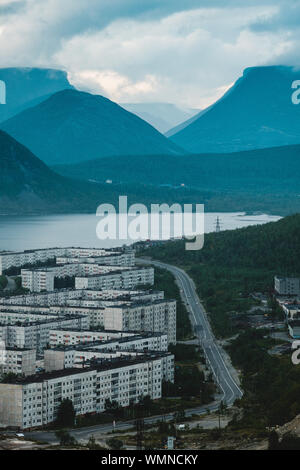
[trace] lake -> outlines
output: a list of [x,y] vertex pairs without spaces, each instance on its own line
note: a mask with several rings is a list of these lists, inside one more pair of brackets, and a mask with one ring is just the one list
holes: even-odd
[[[96,233],[96,228],[100,218],[92,214],[73,214],[70,215],[28,216],[0,216],[0,250],[22,250],[36,248],[43,248],[55,246],[67,246],[100,247],[107,248],[120,246],[125,243],[129,244],[130,240],[98,240]],[[236,213],[205,213],[205,233],[215,231],[217,217],[219,217],[221,230],[235,229],[251,225],[262,224],[273,221],[280,220],[280,216],[262,214],[258,215],[246,215],[244,212]]]

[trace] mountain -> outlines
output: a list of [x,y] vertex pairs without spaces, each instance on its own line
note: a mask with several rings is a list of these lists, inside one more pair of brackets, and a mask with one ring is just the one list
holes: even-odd
[[174,127],[169,129],[164,135],[167,137],[171,137],[175,134],[187,127],[200,117],[203,113],[207,111],[207,108],[206,110],[202,110],[198,112],[191,117],[186,121],[182,122]]
[[54,69],[26,68],[0,68],[0,80],[4,82],[6,86],[6,104],[0,104],[0,122],[8,119],[14,115],[29,107],[37,104],[45,99],[52,94],[64,89],[73,88],[68,81],[66,72]]
[[213,195],[182,189],[163,188],[158,194],[156,187],[142,184],[99,184],[82,181],[77,181],[58,175],[48,167],[25,147],[3,131],[0,131],[0,215],[12,215],[60,213],[89,213],[96,214],[96,209],[100,203],[112,203],[117,209],[119,195],[127,194],[129,205],[136,203],[142,203],[148,206],[152,203],[160,203],[164,202],[171,204],[175,200],[183,204],[190,203],[196,199],[205,200]]
[[54,166],[54,170],[61,174],[74,178],[87,180],[92,179],[103,183],[108,179],[114,182],[131,183],[142,180],[144,184],[175,187],[183,184],[188,187],[209,191],[235,191],[251,193],[271,194],[299,194],[300,156],[300,145],[295,145],[223,154],[201,154],[188,156],[188,166],[186,156],[179,155],[129,156],[122,156],[114,159],[104,158],[73,165],[62,165]]
[[[18,215],[31,214],[68,213],[95,213],[99,203],[112,203],[117,209],[119,195],[128,195],[128,205],[135,203],[141,203],[147,205],[158,203],[172,204],[176,202],[182,204],[204,203],[206,211],[268,211],[278,214],[286,214],[296,211],[300,211],[300,199],[297,194],[264,194],[254,191],[250,192],[226,190],[207,190],[198,188],[169,185],[159,187],[151,182],[151,177],[143,178],[149,170],[147,166],[140,174],[142,183],[137,184],[133,178],[128,182],[115,182],[109,184],[78,180],[74,180],[57,174],[49,168],[26,148],[4,132],[0,131],[0,214]],[[139,157],[122,157],[124,166],[133,159],[133,164],[139,161]],[[178,156],[165,156],[171,165],[172,158],[178,159]],[[109,158],[101,160],[113,163],[114,159]],[[185,168],[183,156],[181,169]],[[157,162],[164,160],[154,156]],[[158,166],[158,171],[167,171]],[[152,168],[152,174],[156,173]]]
[[291,67],[283,66],[269,66],[267,67],[255,67],[245,69],[243,75],[224,96],[213,105],[200,113],[199,117],[187,126],[171,136],[171,140],[178,145],[193,153],[220,153],[296,144],[300,144],[300,106],[292,103],[292,82],[299,79],[300,74]]
[[150,124],[162,133],[165,133],[172,128],[189,119],[200,111],[199,110],[186,108],[181,108],[173,104],[167,103],[121,103],[120,106],[129,111],[135,114]]
[[38,105],[24,111],[1,124],[1,128],[26,146],[36,155],[45,162],[49,164],[64,163],[73,163],[106,156],[148,154],[179,154],[183,151],[147,123],[108,99],[101,96],[74,90],[65,90],[56,93]]
[[47,212],[59,212],[64,211],[68,212],[74,208],[74,199],[83,208],[87,202],[91,200],[90,196],[86,190],[88,185],[79,185],[68,179],[56,174],[26,148],[4,132],[0,131],[0,214]]

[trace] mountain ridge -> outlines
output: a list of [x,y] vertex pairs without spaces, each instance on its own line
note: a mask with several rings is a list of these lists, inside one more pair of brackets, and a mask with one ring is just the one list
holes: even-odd
[[243,74],[225,94],[215,103],[199,114],[198,118],[186,126],[182,125],[177,133],[171,135],[169,139],[192,153],[227,153],[240,151],[296,144],[300,143],[300,107],[293,104],[291,99],[293,91],[291,87],[293,81],[299,79],[300,73],[291,66],[282,66],[249,67],[244,70]]
[[150,125],[135,115],[125,110],[119,105],[100,95],[94,95],[81,91],[67,89],[54,94],[38,105],[25,110],[1,124],[1,128],[27,147],[36,155],[45,162],[49,164],[62,163],[73,163],[95,158],[128,154],[155,154],[160,153],[179,154],[185,152],[171,142]]
[[0,106],[0,122],[8,119],[34,104],[37,104],[52,94],[63,89],[75,89],[68,81],[67,73],[63,70],[47,68],[14,67],[8,68],[0,68],[0,79],[5,83],[6,91],[6,104]]

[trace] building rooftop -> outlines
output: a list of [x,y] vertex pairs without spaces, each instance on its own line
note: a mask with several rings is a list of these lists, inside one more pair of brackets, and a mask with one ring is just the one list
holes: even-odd
[[[138,271],[144,270],[155,269],[151,267],[140,267],[136,266],[130,267],[124,267],[116,266],[115,269],[110,270],[104,273],[93,274],[77,275],[76,276],[77,280],[79,278],[92,278],[105,276],[110,275],[114,275],[119,274],[130,271],[130,272],[140,270]],[[105,265],[104,265],[103,267],[110,267]]]
[[132,248],[127,247],[123,248],[124,247],[112,248],[103,248],[97,247],[99,248],[91,247],[74,247],[70,246],[68,247],[52,247],[44,248],[30,249],[22,251],[6,251],[0,252],[0,256],[5,255],[14,255],[30,253],[45,251],[55,250],[60,249],[69,250],[67,249],[86,250],[98,250],[110,252],[116,252],[114,251],[124,252],[128,251],[130,252],[135,250]]
[[[8,326],[21,327],[25,327],[42,324],[51,323],[61,321],[76,320],[74,319],[87,318],[85,317],[87,316],[78,314],[61,316],[53,316],[54,318],[45,318],[45,320],[38,319],[38,320],[33,321],[23,320],[25,321],[20,320],[16,320],[18,321],[14,322],[8,323],[10,322],[1,322],[1,311],[0,314],[0,326]],[[29,314],[24,313],[24,317]],[[45,314],[44,313],[45,317],[49,315]]]
[[[53,347],[48,349],[59,351],[81,350],[90,351],[94,350],[99,346],[103,346],[114,343],[122,343],[124,344],[128,342],[141,340],[144,339],[149,339],[155,337],[159,337],[166,336],[166,333],[153,333],[145,332],[145,334],[142,333],[119,338],[113,338],[105,340],[101,340],[71,345],[62,345]],[[56,331],[58,330],[53,330]]]

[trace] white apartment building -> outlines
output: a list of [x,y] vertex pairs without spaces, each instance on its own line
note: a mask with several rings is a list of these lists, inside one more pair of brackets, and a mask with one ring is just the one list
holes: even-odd
[[12,305],[47,306],[56,305],[61,306],[65,305],[76,306],[87,306],[100,307],[104,305],[108,305],[109,301],[118,301],[122,302],[132,300],[153,301],[164,298],[164,291],[142,290],[128,290],[124,289],[120,290],[114,289],[91,290],[77,289],[60,289],[51,292],[33,293],[5,298],[0,298],[0,305]]
[[[89,288],[89,285],[85,286],[84,281],[81,288],[79,279],[97,279],[99,277],[104,280],[104,284],[110,286],[109,288],[131,288],[144,283],[145,280],[151,283],[152,276],[150,274],[151,269],[154,272],[153,268],[146,268],[142,269],[133,267],[117,266],[100,265],[93,263],[73,263],[58,265],[54,267],[45,268],[25,269],[21,269],[22,286],[32,292],[53,291],[55,278],[76,277],[75,287],[81,289]],[[153,278],[152,284],[155,282]]]
[[[141,295],[141,300],[132,300],[126,296],[111,300],[84,300],[74,299],[67,301],[65,305],[57,305],[41,306],[25,304],[26,305],[0,304],[0,318],[1,312],[6,313],[9,322],[14,318],[21,321],[26,318],[29,320],[35,318],[38,313],[42,319],[44,315],[49,315],[51,319],[57,316],[76,315],[84,315],[88,317],[90,326],[94,328],[99,327],[109,330],[121,329],[124,331],[132,330],[139,331],[169,332],[170,342],[174,342],[176,338],[176,301],[161,299],[152,300],[159,296],[153,295],[145,295],[145,301]],[[132,299],[137,299],[139,296],[133,296]],[[30,314],[35,314],[35,317],[31,317]]]
[[136,332],[110,331],[83,331],[62,329],[64,330],[52,330],[49,335],[49,345],[52,349],[58,346],[74,346],[82,348],[82,344],[85,347],[95,349],[124,350],[136,350],[143,351],[147,350],[156,351],[168,351],[168,339],[167,334],[161,333],[146,333],[140,334]]
[[110,305],[106,307],[103,314],[104,328],[107,330],[151,332],[159,332],[167,334],[169,343],[176,344],[176,300],[171,300],[164,299],[151,302],[140,302],[124,305]]
[[136,267],[134,268],[124,268],[122,272],[120,270],[113,272],[90,276],[91,275],[77,276],[75,280],[75,288],[78,289],[119,289],[131,289],[141,285],[154,285],[154,268],[140,268]]
[[118,405],[124,407],[138,401],[140,397],[149,395],[153,399],[161,399],[163,374],[161,359],[161,353],[153,353],[148,355],[140,355],[136,357],[126,356],[110,360],[100,360],[91,367],[61,370],[29,377],[16,379],[14,383],[0,383],[0,422],[5,426],[13,426],[23,429],[35,428],[53,422],[57,415],[58,408],[62,400],[66,398],[72,400],[77,415],[84,415],[88,413],[100,413],[104,411],[106,400],[116,401]]
[[87,258],[91,257],[106,258],[112,257],[115,261],[111,261],[107,264],[113,263],[123,265],[128,262],[128,266],[134,265],[135,255],[134,251],[128,248],[122,250],[89,248],[76,248],[72,247],[62,248],[55,248],[40,249],[32,250],[28,250],[21,252],[6,252],[0,253],[0,275],[7,269],[14,267],[21,267],[25,265],[38,263],[40,262],[44,262],[61,257],[80,258]]
[[45,262],[54,259],[58,256],[62,256],[66,253],[64,248],[48,248],[50,249],[32,250],[28,250],[21,252],[8,252],[0,253],[0,273],[12,267],[20,267],[29,264],[34,264],[40,262]]
[[114,360],[118,358],[143,356],[146,354],[150,355],[155,354],[160,356],[162,376],[164,381],[174,382],[174,356],[170,353],[163,353],[156,350],[143,351],[138,349],[134,350],[134,349],[111,350],[103,348],[99,343],[95,345],[91,345],[90,348],[80,345],[75,347],[71,346],[60,347],[45,350],[44,363],[46,372],[51,372],[55,370],[61,370],[71,368],[77,368],[92,367],[93,363],[99,359]]
[[63,328],[74,329],[88,329],[89,327],[88,318],[84,316],[72,316],[48,318],[46,316],[42,319],[37,319],[34,321],[22,320],[24,321],[17,320],[11,323],[7,321],[1,322],[1,316],[0,319],[0,341],[4,342],[7,347],[13,347],[35,349],[42,352],[49,342],[49,332],[53,329],[59,329]]
[[71,256],[57,257],[55,262],[58,264],[85,263],[93,263],[101,265],[124,266],[130,267],[135,265],[135,251],[121,252],[109,252],[105,251],[101,256],[89,256],[75,257]]
[[300,295],[300,278],[284,277],[279,276],[275,276],[274,281],[274,287],[276,292],[280,295]]
[[23,374],[27,376],[35,374],[36,370],[36,349],[26,349],[17,348],[5,347],[0,349],[0,374],[14,373],[15,374]]
[[119,340],[125,338],[132,337],[136,336],[136,332],[102,331],[91,331],[89,330],[85,331],[74,329],[73,330],[67,329],[55,329],[50,332],[49,337],[49,344],[50,348],[63,345],[74,345],[87,344],[95,342],[111,342],[115,340]]
[[49,268],[40,268],[35,270],[23,269],[21,271],[22,283],[22,287],[28,289],[32,292],[54,291],[54,285],[55,273],[53,269]]

